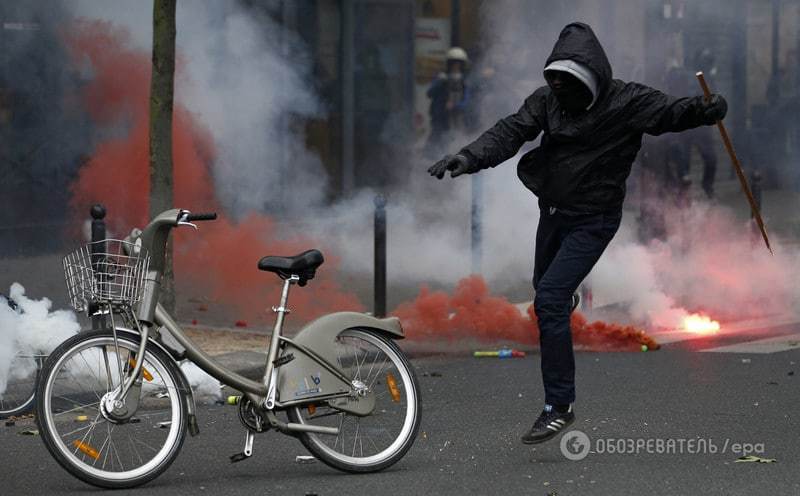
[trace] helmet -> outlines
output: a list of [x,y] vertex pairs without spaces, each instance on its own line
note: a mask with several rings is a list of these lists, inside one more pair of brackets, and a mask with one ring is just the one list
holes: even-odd
[[468,56],[465,50],[459,47],[452,47],[447,51],[446,58],[448,61],[452,60],[467,63],[469,62]]

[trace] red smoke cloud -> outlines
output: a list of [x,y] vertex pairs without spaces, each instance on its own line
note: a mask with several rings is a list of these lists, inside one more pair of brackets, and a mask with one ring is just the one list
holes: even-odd
[[[150,59],[148,54],[130,49],[125,33],[105,21],[80,22],[69,38],[69,47],[77,63],[91,65],[92,77],[84,92],[84,104],[90,115],[111,136],[98,144],[92,156],[80,170],[72,189],[72,206],[82,213],[88,203],[102,202],[110,212],[108,220],[116,232],[125,233],[135,226],[143,227],[148,221],[149,175],[149,97]],[[207,131],[194,123],[191,113],[179,105],[175,105],[173,123],[174,205],[198,211],[218,209],[209,168],[214,155],[213,141]]]
[[[500,340],[538,346],[539,331],[532,305],[527,308],[527,315],[523,315],[517,307],[504,298],[490,295],[487,286],[481,276],[471,276],[460,281],[452,295],[442,292],[432,292],[424,286],[415,301],[402,304],[393,313],[401,319],[408,338],[430,340],[456,340],[468,336],[489,343]],[[599,351],[618,350],[639,350],[643,344],[650,349],[658,349],[658,344],[643,331],[634,327],[600,322],[590,323],[578,312],[572,314],[571,325],[574,344],[578,347]]]
[[[90,64],[93,74],[84,94],[86,109],[110,136],[97,146],[92,156],[81,169],[73,186],[72,204],[77,216],[91,203],[103,203],[109,211],[109,223],[115,232],[124,234],[135,226],[143,227],[148,221],[149,170],[149,95],[150,63],[149,54],[131,49],[124,33],[105,22],[82,22],[67,39],[76,64]],[[223,215],[216,222],[204,223],[200,233],[176,232],[175,249],[175,269],[179,286],[197,296],[205,296],[231,306],[237,315],[251,321],[261,320],[267,302],[277,302],[279,287],[273,275],[258,271],[255,266],[261,257],[269,254],[290,255],[315,246],[311,241],[302,239],[281,239],[276,223],[272,219],[254,214],[237,224]],[[219,209],[210,170],[215,154],[211,134],[196,122],[189,110],[175,104],[173,123],[174,205],[198,212]],[[344,291],[334,279],[336,260],[329,256],[313,283],[303,290],[293,292],[291,308],[302,318],[310,318],[336,310],[360,310],[362,306],[355,296]]]

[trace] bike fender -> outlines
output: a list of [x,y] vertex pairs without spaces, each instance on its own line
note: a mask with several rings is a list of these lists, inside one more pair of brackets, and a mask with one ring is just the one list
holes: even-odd
[[[186,404],[189,418],[195,417],[196,412],[195,401],[192,388],[189,382],[180,366],[176,364],[178,372],[178,378],[181,383],[180,392]],[[138,338],[142,337],[139,332],[126,328],[117,327],[116,330],[119,332]],[[148,341],[165,352],[169,356],[173,355],[158,341],[149,337]]]
[[[338,366],[334,343],[339,334],[345,330],[357,328],[370,329],[387,334],[392,338],[399,339],[405,337],[398,318],[379,319],[365,314],[354,312],[339,312],[324,316],[308,324],[293,338],[292,342],[309,349],[334,367]],[[350,391],[352,385],[341,380],[316,361],[289,344],[282,353],[283,358],[291,354],[293,358],[280,367],[278,392],[281,402],[304,400],[335,393]],[[365,398],[349,400],[343,408],[358,414],[365,415],[370,413],[374,407],[374,399],[369,395]]]
[[404,339],[404,334],[398,318],[394,317],[379,319],[359,312],[339,312],[323,316],[306,325],[291,341],[311,349],[332,365],[336,365],[337,359],[333,344],[335,340],[342,331],[355,328],[370,329],[385,333],[396,339]]
[[363,313],[355,312],[338,312],[323,316],[310,323],[301,330],[297,337],[298,338],[304,333],[308,334],[325,333],[335,331],[338,336],[338,331],[356,328],[367,328],[387,333],[391,339],[403,339],[405,336],[400,321],[397,317],[391,317],[380,319]]

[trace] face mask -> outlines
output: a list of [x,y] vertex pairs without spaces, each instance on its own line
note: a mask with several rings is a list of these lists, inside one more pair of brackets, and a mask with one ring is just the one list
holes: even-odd
[[557,99],[561,107],[569,113],[575,114],[584,111],[592,102],[593,96],[588,87],[575,77],[566,72],[551,70],[545,72],[545,78],[554,95]]
[[464,78],[463,77],[462,73],[458,72],[452,72],[448,74],[448,79],[452,81],[460,81]]

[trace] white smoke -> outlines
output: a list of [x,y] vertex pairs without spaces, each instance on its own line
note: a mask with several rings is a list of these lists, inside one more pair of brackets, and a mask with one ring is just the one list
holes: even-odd
[[[375,192],[367,189],[323,207],[329,181],[318,157],[305,148],[303,134],[283,131],[292,118],[320,116],[323,110],[308,76],[311,69],[308,48],[292,34],[259,11],[238,4],[198,1],[178,4],[176,45],[179,60],[176,83],[176,100],[192,110],[213,136],[217,154],[213,169],[217,192],[230,212],[236,215],[278,204],[293,216],[290,229],[319,241],[341,260],[344,273],[366,276],[372,271],[372,224]],[[471,178],[435,180],[425,173],[430,161],[410,155],[383,166],[408,169],[408,182],[385,193],[388,198],[389,279],[393,285],[416,285],[421,282],[448,285],[471,273],[470,233]],[[531,273],[534,232],[538,214],[535,199],[517,180],[514,160],[480,176],[484,184],[484,253],[483,274],[498,291],[518,284],[519,273]],[[149,51],[151,31],[151,2],[94,2],[82,0],[72,7],[81,16],[106,19],[127,28],[135,45]],[[505,106],[515,109],[534,84],[528,82]],[[454,136],[448,151],[452,152],[475,136]],[[283,170],[284,153],[291,158],[291,169]]]
[[[238,218],[252,211],[262,212],[266,209],[298,212],[318,207],[327,194],[328,180],[318,156],[306,149],[304,134],[297,124],[301,119],[321,115],[322,109],[309,78],[311,67],[307,49],[294,33],[274,21],[270,15],[280,16],[281,1],[249,6],[236,2],[205,1],[178,2],[176,16],[176,63],[175,97],[177,103],[184,105],[213,136],[216,156],[213,168],[217,196],[226,207],[227,212]],[[75,17],[106,20],[126,29],[133,47],[150,52],[152,40],[152,2],[75,0],[66,4]]]
[[307,52],[295,35],[275,22],[265,13],[253,8],[247,10],[233,2],[193,2],[180,4],[177,12],[178,50],[186,65],[185,79],[178,81],[176,92],[178,101],[185,104],[212,131],[218,152],[214,172],[219,196],[234,215],[265,209],[305,210],[319,205],[326,191],[327,177],[317,156],[305,149],[303,133],[292,133],[289,128],[296,119],[314,116],[321,111],[307,77],[311,67]]
[[221,385],[219,381],[210,376],[195,364],[189,361],[185,361],[180,363],[180,367],[190,384],[194,393],[195,400],[201,403],[212,403],[222,398]]
[[797,315],[800,293],[794,270],[800,261],[800,251],[774,234],[771,239],[775,254],[771,255],[766,249],[759,235],[755,233],[751,222],[736,219],[729,208],[707,203],[696,203],[686,212],[664,206],[663,212],[668,221],[666,240],[642,244],[635,236],[637,222],[628,222],[610,245],[588,279],[599,305],[618,303],[626,305],[631,319],[637,323],[672,329],[678,328],[687,315],[697,312],[710,314],[713,318],[736,320],[749,318]]
[[[437,180],[426,174],[428,163],[416,162],[415,173],[403,189],[396,189],[387,195],[387,269],[389,282],[397,285],[417,285],[421,283],[449,285],[471,273],[471,212],[472,176]],[[482,219],[483,254],[481,272],[495,289],[503,290],[519,283],[520,274],[532,274],[535,230],[539,215],[535,197],[528,192],[516,177],[516,164],[510,161],[491,170],[480,173],[484,201]],[[343,271],[368,276],[373,269],[373,223],[375,191],[366,190],[350,199],[339,202],[323,214],[302,225],[303,230],[333,248],[333,253],[341,258]]]
[[[293,217],[287,235],[302,233],[318,240],[340,259],[345,273],[366,276],[371,272],[373,191],[365,191],[322,208],[329,181],[317,156],[305,148],[303,133],[285,131],[296,117],[326,117],[309,77],[311,66],[308,47],[259,9],[236,2],[179,2],[177,14],[177,48],[176,101],[192,111],[213,137],[216,158],[212,168],[218,194],[229,213],[236,216],[278,205]],[[408,183],[388,191],[389,276],[392,284],[415,286],[421,282],[449,285],[471,272],[470,239],[471,177],[436,181],[425,172],[430,162],[410,155],[385,166],[408,169]],[[520,272],[529,273],[532,267],[533,234],[538,214],[534,199],[516,179],[513,161],[480,176],[484,183],[484,274],[496,289],[503,290],[515,282]],[[130,44],[146,52],[152,48],[152,2],[77,0],[62,3],[77,18],[106,20],[127,30]],[[450,143],[451,152],[467,142],[471,136],[461,135]],[[291,158],[289,171],[282,165],[287,156]],[[518,91],[508,108],[517,106]]]
[[5,391],[9,380],[15,378],[23,378],[36,371],[28,366],[34,362],[18,361],[20,368],[11,369],[14,358],[17,354],[26,356],[48,354],[59,344],[79,331],[80,327],[75,313],[69,310],[59,310],[51,311],[52,303],[48,298],[34,300],[27,297],[23,286],[16,282],[10,287],[9,296],[19,307],[18,311],[14,310],[0,297],[0,395]]
[[[199,117],[213,136],[218,155],[213,171],[221,198],[235,215],[277,204],[300,213],[289,227],[332,248],[346,275],[367,277],[372,269],[373,191],[364,190],[325,208],[320,207],[329,180],[315,155],[305,148],[302,133],[285,132],[290,115],[305,117],[322,115],[318,97],[308,80],[311,67],[306,46],[267,17],[237,3],[180,2],[177,33],[179,63],[176,98]],[[796,267],[797,255],[776,239],[776,258],[765,258],[762,247],[752,245],[748,237],[728,235],[747,231],[746,225],[731,218],[722,207],[696,206],[685,226],[672,229],[666,241],[644,245],[637,240],[635,214],[627,210],[625,224],[589,278],[598,304],[624,302],[632,321],[673,328],[687,312],[703,309],[732,315],[791,309],[798,288],[786,267]],[[604,44],[617,76],[641,80],[644,43],[642,27],[627,31],[625,19],[637,19],[645,7],[629,0],[618,5],[616,26],[600,20],[601,13],[588,1],[577,10],[567,4],[509,1],[485,3],[482,20],[486,46],[472,73],[475,78],[482,67],[492,66],[495,75],[488,85],[491,98],[484,99],[482,130],[518,108],[523,99],[543,83],[541,70],[560,29],[568,22],[580,19],[591,24]],[[470,273],[471,176],[437,181],[425,173],[431,161],[410,155],[380,166],[408,168],[407,182],[385,193],[388,198],[388,267],[390,284],[399,286],[426,283],[449,285]],[[533,269],[534,235],[539,213],[535,199],[516,178],[516,157],[479,175],[483,182],[483,274],[494,291],[505,292],[528,282]],[[151,2],[92,2],[82,0],[73,7],[85,17],[103,18],[128,27],[134,41],[146,50],[150,50]],[[440,153],[453,153],[475,136],[454,136]],[[290,172],[282,168],[284,153],[292,157]],[[515,292],[513,298],[530,299],[530,286],[523,292]],[[548,29],[530,29],[532,16]],[[724,176],[723,155],[718,176]]]

